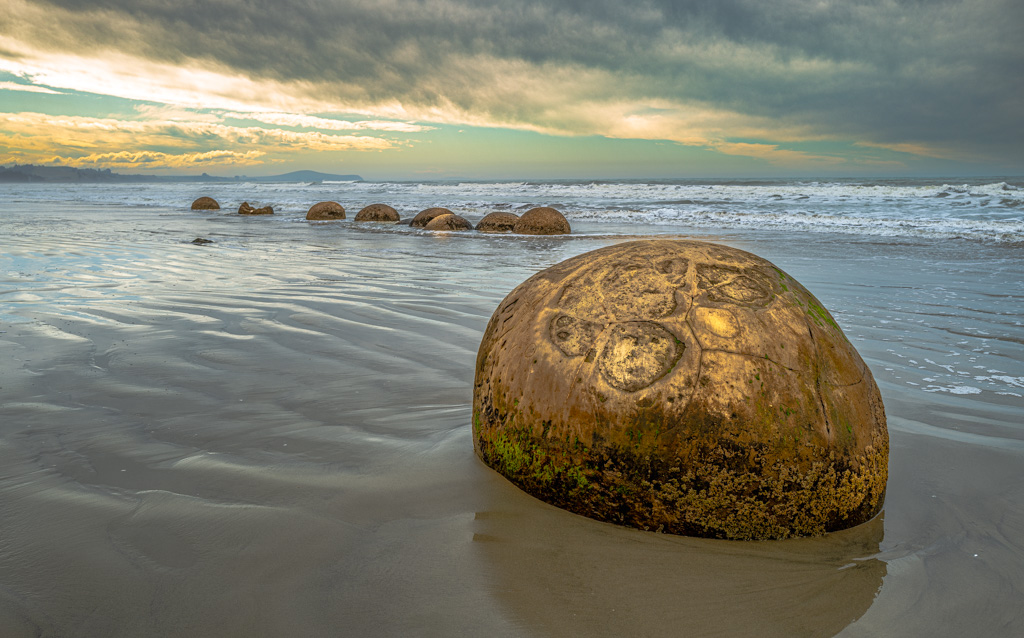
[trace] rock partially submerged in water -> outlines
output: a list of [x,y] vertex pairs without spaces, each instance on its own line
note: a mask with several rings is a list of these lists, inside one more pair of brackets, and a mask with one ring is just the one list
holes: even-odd
[[247,202],[243,202],[238,209],[238,214],[247,215],[267,215],[274,214],[273,208],[269,205],[261,208],[255,208]]
[[512,232],[515,225],[519,220],[519,216],[512,213],[502,212],[492,212],[485,216],[477,225],[476,229],[481,232],[492,233],[508,233]]
[[425,230],[432,231],[458,231],[473,230],[473,225],[463,217],[450,213],[437,216],[430,220],[424,227]]
[[191,210],[219,210],[220,208],[219,203],[211,197],[203,196],[194,200],[191,206]]
[[306,219],[309,220],[320,221],[341,220],[346,218],[345,209],[339,203],[332,201],[325,201],[312,205],[307,212]]
[[362,222],[367,221],[396,223],[400,221],[400,217],[396,210],[392,207],[387,205],[378,203],[369,205],[360,210],[353,221]]
[[215,242],[212,240],[200,237],[197,237],[191,241],[192,244],[199,245],[207,245]]
[[829,313],[811,293],[768,261],[740,250],[704,242],[660,240],[622,243],[575,257],[536,274],[510,293],[492,316],[479,349],[474,389],[473,429],[475,449],[483,461],[537,498],[585,516],[644,529],[704,537],[762,539],[819,534],[864,523],[881,509],[887,480],[888,436],[881,396],[869,370]]
[[410,223],[410,227],[423,228],[432,220],[436,217],[447,214],[453,214],[452,211],[446,208],[438,207],[431,207],[420,212],[414,217]]
[[571,233],[571,228],[565,217],[556,209],[549,207],[538,207],[529,210],[520,217],[513,227],[513,232],[520,234],[535,235],[548,235],[567,234]]

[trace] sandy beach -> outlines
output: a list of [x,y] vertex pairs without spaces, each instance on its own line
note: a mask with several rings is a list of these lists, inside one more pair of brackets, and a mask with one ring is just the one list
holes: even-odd
[[[71,209],[29,198],[11,203],[0,222],[0,627],[3,637],[54,636],[845,636],[1020,636],[1024,630],[1024,288],[1019,246],[974,241],[795,231],[676,227],[574,220],[572,236],[520,237],[429,233],[396,225],[305,222],[300,206],[278,208],[274,219],[245,219],[231,211],[187,211],[195,187],[179,185],[167,192],[179,201],[150,207],[79,202]],[[676,537],[615,527],[558,510],[524,494],[474,457],[469,424],[474,361],[486,321],[508,290],[542,268],[595,248],[647,236],[706,239],[755,252],[797,278],[829,308],[874,373],[886,404],[891,441],[890,476],[883,514],[867,524],[823,537],[765,542],[735,542]],[[469,204],[440,202],[475,222],[482,216]]]

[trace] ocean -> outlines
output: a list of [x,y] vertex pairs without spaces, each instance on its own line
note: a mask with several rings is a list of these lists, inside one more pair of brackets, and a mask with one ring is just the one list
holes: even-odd
[[[1024,634],[1024,236],[1024,179],[833,179],[797,180],[458,181],[297,183],[0,184],[0,636],[478,636],[1018,636]],[[513,287],[543,268],[596,248],[646,237],[715,241],[755,253],[792,275],[824,303],[872,370],[885,402],[891,441],[889,485],[883,514],[867,524],[819,538],[754,543],[685,538],[615,527],[558,510],[525,495],[475,458],[469,420],[476,351],[490,314]],[[475,223],[487,213],[553,205],[570,220],[572,235],[543,237],[425,232],[402,225],[355,224],[358,209],[377,202],[393,205],[405,220],[427,207],[444,206]],[[308,222],[305,210],[324,199],[345,205],[347,221]],[[237,216],[240,202],[274,206],[274,216]],[[219,200],[221,211],[191,211],[190,202],[203,194]]]

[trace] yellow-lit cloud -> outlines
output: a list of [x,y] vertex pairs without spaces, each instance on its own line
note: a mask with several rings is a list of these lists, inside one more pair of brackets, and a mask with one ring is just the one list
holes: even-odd
[[[43,161],[56,150],[64,159],[79,157],[90,166],[101,160],[117,165],[115,159],[128,156],[108,149],[127,148],[178,148],[192,152],[181,154],[156,153],[139,157],[168,158],[193,157],[200,161],[211,146],[223,148],[218,153],[236,153],[250,162],[269,153],[285,154],[311,151],[379,151],[397,147],[398,143],[374,136],[333,134],[316,131],[295,131],[273,128],[231,126],[211,121],[161,120],[130,120],[76,116],[57,116],[29,112],[25,113],[0,113],[0,144],[7,148],[19,149],[18,162],[33,158],[37,161]],[[168,167],[187,166],[175,160]],[[249,154],[255,149],[260,151],[258,155]],[[155,160],[148,163],[155,166]]]
[[954,159],[958,157],[963,157],[963,152],[950,149],[943,148],[933,144],[917,143],[892,143],[888,144],[884,143],[858,142],[856,146],[871,148],[878,148],[916,156],[943,159]]
[[726,154],[763,159],[777,165],[792,166],[804,166],[838,164],[845,163],[845,159],[839,157],[808,153],[800,151],[781,149],[776,144],[746,143],[717,143],[712,146],[716,151]]
[[80,168],[130,168],[134,169],[173,168],[198,168],[216,166],[250,166],[264,163],[261,158],[266,154],[261,151],[254,150],[243,152],[223,150],[216,150],[197,153],[172,154],[149,151],[127,151],[93,154],[81,157],[68,157],[54,156],[42,163]]

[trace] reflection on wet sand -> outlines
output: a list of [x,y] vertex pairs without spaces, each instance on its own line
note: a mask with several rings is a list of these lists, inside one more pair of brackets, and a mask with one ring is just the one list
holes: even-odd
[[823,537],[757,542],[744,542],[686,538],[620,528],[574,515],[537,501],[511,487],[501,492],[493,508],[476,513],[474,546],[492,566],[494,593],[516,618],[543,636],[832,636],[861,616],[871,606],[886,574],[886,564],[876,558],[884,527],[881,515],[860,526]]

